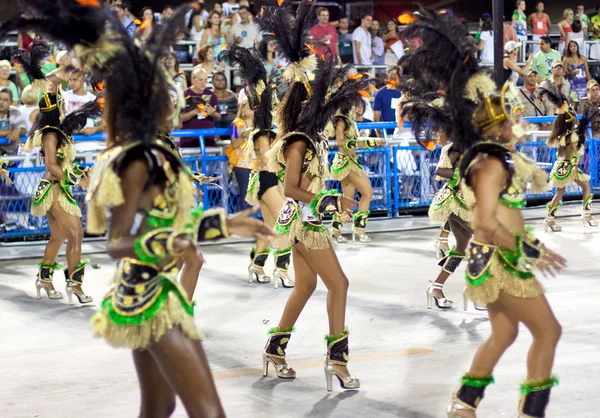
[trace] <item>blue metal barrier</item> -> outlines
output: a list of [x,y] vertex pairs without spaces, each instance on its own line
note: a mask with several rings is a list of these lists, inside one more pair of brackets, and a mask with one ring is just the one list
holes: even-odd
[[[435,193],[443,183],[435,180],[435,169],[440,156],[440,147],[433,151],[428,151],[418,146],[389,146],[370,150],[357,150],[357,154],[370,179],[375,194],[371,205],[371,211],[385,212],[390,217],[396,216],[399,212],[414,208],[424,208],[429,205]],[[29,215],[32,193],[38,181],[44,174],[45,169],[42,165],[35,167],[9,167],[10,176],[15,185],[10,186],[0,183],[0,213],[3,217],[0,221],[9,221],[14,227],[0,232],[0,240],[13,239],[21,239],[33,236],[42,236],[49,232],[46,219],[36,218]],[[200,171],[209,176],[223,176],[217,183],[199,186],[197,198],[207,207],[225,207],[230,214],[241,210],[240,193],[235,177],[228,172],[229,163],[226,156],[218,155],[207,155],[201,140],[200,156],[184,157],[184,163],[194,170]],[[537,162],[549,174],[555,160],[555,150],[548,148],[544,142],[529,142],[518,146],[518,149]],[[600,167],[598,163],[600,152],[600,139],[586,140],[586,153],[581,163],[583,170],[591,175],[591,185],[596,186],[600,185]],[[172,132],[175,137],[196,136],[200,137],[226,135],[230,134],[230,128],[203,130],[184,130]],[[358,123],[359,129],[382,129],[395,127],[394,121],[380,123]],[[85,215],[84,189],[75,188],[74,193]],[[76,141],[97,141],[104,138],[103,133],[87,137],[76,135]],[[552,192],[538,194],[528,193],[529,198],[551,198]],[[566,191],[566,195],[579,195],[580,191],[578,187],[569,187]],[[328,187],[341,190],[340,182],[328,181]],[[531,122],[544,122],[553,118],[531,118]],[[330,154],[330,162],[336,151],[332,150]]]

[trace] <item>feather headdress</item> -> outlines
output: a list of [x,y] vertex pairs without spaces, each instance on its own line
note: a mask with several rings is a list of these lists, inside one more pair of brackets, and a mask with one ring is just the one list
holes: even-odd
[[28,77],[33,87],[38,90],[44,92],[48,90],[49,86],[41,67],[42,67],[42,62],[51,55],[49,48],[46,42],[39,39],[36,39],[31,43],[28,54],[25,50],[19,49],[10,57],[14,64],[20,66]]

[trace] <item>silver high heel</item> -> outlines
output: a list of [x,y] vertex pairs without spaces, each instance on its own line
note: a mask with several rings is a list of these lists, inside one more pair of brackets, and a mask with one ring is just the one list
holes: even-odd
[[285,288],[294,288],[295,286],[295,282],[289,277],[284,277],[279,269],[276,268],[273,272],[273,276],[274,286],[276,290],[278,287],[278,282],[281,281],[281,285]]
[[81,294],[78,293],[73,291],[74,284],[73,286],[70,282],[66,287],[66,291],[69,303],[72,307],[74,304],[73,300],[73,296],[74,294],[77,298],[80,304],[92,303],[93,299],[94,298],[83,293],[83,288]]
[[40,300],[41,298],[41,289],[45,289],[48,298],[51,299],[59,299],[63,298],[63,295],[59,292],[58,292],[54,289],[48,289],[43,287],[42,284],[41,280],[38,278],[35,283],[36,287],[37,295],[37,299]]
[[271,282],[271,278],[265,274],[264,273],[260,274],[257,272],[257,268],[252,264],[248,267],[248,275],[249,283],[252,283],[254,279],[258,282],[261,283],[269,283]]
[[267,353],[263,352],[263,376],[266,377],[268,376],[268,367],[269,363],[271,363],[276,373],[277,377],[284,379],[293,379],[296,377],[296,373],[293,369],[289,368],[284,358],[284,364],[279,364]]
[[561,226],[557,225],[554,220],[554,217],[546,217],[544,221],[544,231],[547,232],[549,228],[552,232],[561,232],[562,230]]
[[460,411],[470,411],[468,410],[475,412],[474,410],[463,405],[456,400],[453,400],[447,409],[447,417],[450,418],[461,418],[465,417],[463,415],[459,415]]
[[440,290],[443,294],[443,285],[436,282],[432,282],[427,289],[426,293],[427,297],[427,308],[430,309],[432,308],[434,302],[437,307],[441,309],[445,309],[452,308],[453,302],[444,298],[446,297],[439,298],[433,293],[434,289]]
[[588,226],[593,227],[598,227],[598,222],[592,218],[591,214],[582,214],[582,222],[584,227]]
[[358,237],[358,241],[362,243],[369,243],[371,242],[371,238],[363,231],[362,233],[358,232],[353,226],[352,233],[352,241],[355,242],[356,240],[357,235]]
[[324,370],[326,378],[327,388],[328,392],[331,392],[333,389],[333,376],[337,377],[341,387],[348,390],[356,389],[360,389],[360,380],[349,375],[346,377],[341,377],[333,368],[334,364],[327,359],[324,364]]
[[338,243],[346,243],[347,239],[342,235],[341,231],[337,230],[331,225],[329,227],[329,232],[331,239],[337,242]]
[[441,244],[444,243],[448,244],[448,238],[443,238],[437,237],[436,240],[435,244],[435,248],[437,259],[441,259],[447,256],[447,251],[441,248]]

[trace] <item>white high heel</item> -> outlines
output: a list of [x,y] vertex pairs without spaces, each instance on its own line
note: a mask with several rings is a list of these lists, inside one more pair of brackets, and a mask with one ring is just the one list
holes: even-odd
[[357,235],[358,237],[358,241],[362,243],[369,243],[371,242],[371,238],[364,231],[360,233],[356,230],[353,227],[352,232],[352,241],[355,242],[356,240]]
[[276,268],[273,272],[273,276],[274,288],[277,289],[278,287],[278,282],[281,281],[281,285],[285,288],[294,288],[295,286],[295,282],[288,276],[289,277],[284,277],[279,269]]
[[254,279],[255,280],[259,283],[269,283],[271,282],[271,278],[265,274],[264,273],[260,274],[257,272],[257,268],[252,264],[248,267],[248,277],[249,283],[253,283]]
[[590,226],[591,227],[598,227],[598,222],[592,218],[591,214],[587,213],[588,214],[584,213],[583,215],[582,213],[582,222],[584,227]]
[[453,302],[445,298],[446,297],[438,298],[434,293],[434,289],[442,291],[443,295],[443,284],[438,283],[436,282],[432,282],[427,289],[426,293],[427,297],[427,308],[431,309],[434,303],[437,307],[441,309],[445,309],[452,308]]
[[448,238],[443,238],[437,237],[436,240],[434,248],[435,248],[436,254],[437,259],[441,259],[447,256],[447,251],[441,248],[441,244],[444,243],[448,244]]
[[41,280],[38,278],[35,283],[36,286],[37,298],[39,301],[41,298],[41,289],[44,289],[49,299],[59,299],[63,298],[63,295],[59,292],[58,292],[54,289],[49,290],[49,289],[43,287],[42,284]]
[[341,231],[336,230],[331,224],[329,227],[329,232],[331,239],[337,242],[338,243],[346,243],[347,239],[342,235]]
[[[75,295],[79,301],[80,304],[92,303],[93,299],[92,297],[87,295],[84,293],[80,294],[76,292],[73,291],[73,287],[71,284],[67,284],[65,291],[66,289],[66,291],[69,303],[72,307],[74,304],[73,299],[73,295]],[[83,288],[82,291],[83,293]]]
[[546,217],[544,221],[544,232],[548,232],[549,228],[552,232],[561,232],[562,230],[561,226],[557,225],[554,220],[554,217]]

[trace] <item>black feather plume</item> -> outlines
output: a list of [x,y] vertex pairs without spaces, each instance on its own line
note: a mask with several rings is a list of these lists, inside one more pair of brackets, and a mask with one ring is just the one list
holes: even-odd
[[97,99],[87,103],[70,113],[65,117],[61,124],[61,129],[68,135],[72,135],[72,133],[81,130],[86,124],[88,118],[97,119],[102,116],[102,109],[99,100]]
[[32,83],[38,80],[44,80],[45,76],[42,71],[41,62],[49,56],[51,55],[47,43],[39,39],[35,39],[30,46],[29,53],[21,49],[18,50],[12,55],[11,60],[16,63],[21,67]]

